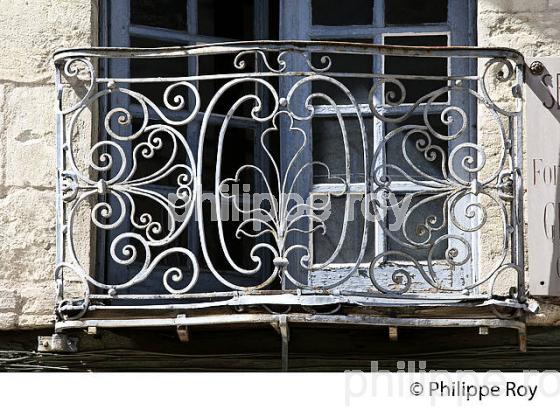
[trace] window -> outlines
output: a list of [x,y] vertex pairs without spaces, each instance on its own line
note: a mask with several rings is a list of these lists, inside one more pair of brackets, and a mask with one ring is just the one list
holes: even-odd
[[[243,0],[239,1],[193,0],[155,2],[144,0],[106,1],[101,41],[111,46],[158,47],[243,40],[288,39],[345,41],[402,46],[474,45],[474,0],[346,0],[343,8],[338,0]],[[310,244],[312,272],[299,268],[291,274],[302,283],[322,282],[326,275],[340,274],[360,253],[364,225],[360,220],[350,224],[342,250],[332,265],[340,272],[323,272],[320,267],[336,247],[343,223],[345,204],[356,212],[362,212],[368,173],[382,164],[384,173],[395,180],[400,198],[413,193],[412,205],[423,210],[415,217],[421,219],[433,215],[444,221],[445,204],[428,189],[423,190],[403,177],[399,168],[410,174],[440,175],[443,169],[428,166],[419,172],[402,162],[403,134],[384,145],[380,164],[365,164],[362,151],[360,132],[361,126],[367,134],[370,160],[391,130],[391,122],[379,121],[367,103],[374,83],[373,78],[365,76],[358,78],[339,78],[354,96],[364,119],[362,125],[347,95],[326,83],[314,82],[303,90],[302,99],[311,92],[325,93],[332,97],[337,107],[315,101],[317,114],[311,123],[301,125],[313,140],[299,161],[317,160],[331,164],[331,178],[314,169],[296,183],[296,191],[318,198],[341,189],[332,177],[345,172],[345,164],[339,153],[344,149],[339,135],[337,110],[343,114],[350,139],[351,164],[350,191],[333,201],[333,212],[325,235],[301,233],[291,238],[292,244]],[[407,91],[403,105],[394,106],[385,98],[400,91],[394,84],[387,83],[373,95],[386,118],[398,118],[406,104],[411,104],[429,92],[446,84],[438,77],[470,73],[477,69],[468,63],[454,62],[435,58],[415,59],[412,65],[407,57],[346,55],[332,56],[331,71],[392,74],[402,76],[427,75],[437,77],[429,81],[401,80]],[[160,61],[155,65],[149,60],[136,59],[129,65],[123,62],[102,68],[114,77],[128,78],[130,74],[154,77],[210,74],[233,64],[231,57],[201,56],[194,60],[173,59]],[[270,166],[255,142],[265,129],[247,118],[248,112],[241,111],[231,120],[230,129],[232,145],[223,149],[237,153],[224,159],[223,175],[231,176],[243,164],[254,163],[265,169]],[[217,131],[233,101],[249,91],[264,92],[250,86],[231,93],[211,114],[207,144],[209,155],[202,184],[205,191],[213,191],[213,148]],[[386,235],[382,226],[376,224],[367,241],[363,269],[379,253],[392,250],[397,258],[402,245]],[[467,101],[449,91],[439,96],[430,107],[429,118],[437,132],[448,133],[454,125],[442,123],[440,116],[448,101],[465,106]],[[242,263],[252,245],[250,241],[238,241],[233,224],[223,232],[232,238],[231,254],[236,263]],[[220,255],[212,225],[205,235],[209,253],[215,253],[216,268],[227,272],[229,263]],[[121,282],[127,274],[108,258],[99,261],[98,270],[112,277],[107,279]],[[193,220],[192,226],[177,242],[200,255],[198,231]],[[163,85],[155,83],[133,83],[130,88],[161,101]],[[198,120],[181,130],[193,148],[198,145],[202,114]],[[294,154],[294,146],[280,144],[269,148],[282,164]],[[221,83],[209,84],[200,82],[200,95],[208,97],[216,92]],[[468,267],[449,280],[471,281],[475,272],[475,267]],[[134,115],[142,109],[133,102],[110,99],[106,105],[126,104]],[[201,281],[201,289],[220,290],[220,283],[212,282],[209,274],[208,282]],[[454,144],[437,141],[439,152],[449,153]],[[415,125],[423,120],[419,110],[405,121]],[[318,68],[324,63],[321,54],[313,54],[310,61]],[[100,255],[105,255],[110,238],[100,241]],[[281,79],[278,85],[281,93],[287,91],[291,85]],[[414,145],[422,135],[411,135],[404,144]],[[251,285],[251,280],[262,281],[263,277],[253,279],[237,278],[242,285]],[[153,189],[165,192],[169,188],[160,180]],[[165,108],[162,102],[160,110],[171,117],[177,113]],[[249,179],[242,183],[258,187],[259,181]],[[442,246],[437,258],[442,258],[447,246]],[[437,234],[448,233],[445,225]],[[262,271],[271,271],[269,261]],[[290,132],[284,124],[280,133]],[[148,285],[145,292],[156,291]],[[136,146],[130,143],[129,154]],[[257,59],[249,64],[262,64]],[[401,234],[414,237],[414,232]],[[209,207],[204,213],[214,212]],[[207,108],[202,104],[201,113]]]
[[[311,19],[300,8],[293,17],[301,26],[288,31],[303,33],[304,39],[360,42],[398,46],[430,46],[475,45],[474,2],[448,0],[360,0],[344,2],[344,7],[340,7],[340,2],[328,0],[312,0],[311,5]],[[475,67],[442,58],[373,57],[353,55],[332,56],[332,72],[370,72],[404,76],[451,76],[477,72]],[[394,180],[393,189],[401,200],[407,195],[411,196],[410,207],[418,206],[408,226],[420,226],[430,216],[434,216],[438,224],[446,220],[446,203],[427,189],[407,181],[400,169],[410,176],[416,173],[403,159],[402,145],[405,135],[398,135],[383,146],[382,164],[370,164],[373,168],[384,164],[383,172]],[[417,114],[395,125],[375,118],[366,102],[373,84],[372,79],[340,77],[340,81],[350,90],[360,106],[368,136],[373,136],[369,142],[369,158],[382,144],[383,139],[397,126],[423,123],[421,106],[416,110]],[[315,119],[312,126],[313,144],[313,158],[331,164],[331,172],[341,172],[345,166],[340,154],[343,150],[335,112],[331,107],[325,105],[318,108],[321,116]],[[372,237],[368,239],[363,268],[378,254],[394,251],[387,264],[399,258],[400,250],[423,261],[428,253],[404,247],[397,241],[408,242],[402,237],[406,234],[408,241],[422,243],[422,237],[407,226],[390,238],[380,224],[376,224]],[[366,171],[361,164],[359,133],[350,129],[359,127],[358,121],[352,119],[353,107],[339,90],[318,84],[312,91],[324,92],[333,97],[344,114],[348,135],[359,136],[351,144],[353,163],[351,201],[357,204],[364,197],[363,183],[359,183],[360,176]],[[428,93],[446,85],[447,80],[419,81],[404,78],[400,81],[407,91],[403,104],[394,107],[385,99],[391,92],[398,96],[399,91],[394,84],[386,83],[384,88],[380,88],[375,96],[384,116],[396,118],[402,115],[406,107]],[[319,283],[333,283],[329,275],[338,276],[346,269],[350,269],[360,250],[362,227],[360,223],[347,225],[350,232],[336,264],[340,271],[332,273],[319,271],[311,273],[312,281]],[[340,235],[344,211],[332,213],[330,224],[332,229],[324,235],[318,234],[313,237],[313,262],[319,266],[332,252]],[[448,101],[466,108],[468,103],[464,96],[442,93],[430,107],[429,120],[435,130],[443,135],[453,132],[454,125],[443,124],[440,117]],[[477,266],[468,266],[456,270],[451,277],[440,278],[449,286],[455,286],[473,281]],[[330,185],[315,174],[312,193],[319,196],[321,192],[341,190],[335,185]],[[419,170],[436,177],[443,172],[427,162],[417,161],[427,167]],[[442,243],[431,257],[445,260],[445,252],[452,244]],[[453,143],[432,139],[444,153],[449,154],[453,148]],[[453,232],[445,225],[433,233],[432,240]],[[422,135],[411,135],[405,142],[410,147],[422,139]],[[354,280],[350,286],[363,289],[367,286],[367,279],[359,285]],[[407,149],[408,155],[424,155],[417,150]],[[390,224],[395,217],[389,213],[383,223]],[[316,55],[313,62],[320,67],[320,56]],[[474,108],[469,106],[470,115],[474,116]]]

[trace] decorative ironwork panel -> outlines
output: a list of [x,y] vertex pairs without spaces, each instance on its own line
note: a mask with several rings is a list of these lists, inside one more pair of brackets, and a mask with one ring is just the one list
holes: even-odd
[[[496,298],[504,286],[512,291],[501,298],[524,302],[521,154],[523,58],[513,50],[440,47],[409,47],[317,42],[262,42],[161,49],[97,49],[63,50],[56,54],[58,178],[57,183],[58,314],[64,319],[81,317],[90,309],[178,303],[195,307],[239,303],[244,298],[258,304],[274,304],[278,295],[309,296],[307,304],[370,303],[381,298],[417,302]],[[198,75],[164,75],[169,60],[179,67],[197,63]],[[99,74],[101,69],[125,60],[128,68],[121,79]],[[379,69],[347,71],[339,67],[357,67],[360,59]],[[99,113],[99,127],[88,124]],[[99,243],[96,254],[90,244]]]

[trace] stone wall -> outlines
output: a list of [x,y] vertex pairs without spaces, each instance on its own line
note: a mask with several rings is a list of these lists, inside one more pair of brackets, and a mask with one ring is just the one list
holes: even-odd
[[96,0],[0,0],[0,137],[3,141],[0,145],[0,329],[42,327],[51,326],[53,319],[53,305],[54,297],[53,274],[55,246],[54,178],[55,174],[54,93],[52,54],[57,48],[92,45],[97,39],[97,25]]
[[[97,0],[0,0],[0,109],[0,229],[0,329],[46,327],[52,325],[53,315],[54,288],[52,277],[55,247],[54,180],[55,162],[53,66],[50,59],[54,50],[61,47],[88,46],[95,43],[97,35]],[[478,32],[480,46],[502,46],[516,48],[528,56],[543,56],[560,55],[560,0],[479,0]],[[560,309],[550,304],[544,306],[544,314],[535,319],[540,322],[553,323],[560,319]]]
[[478,41],[480,46],[510,47],[521,51],[526,57],[547,56],[560,56],[560,26],[558,22],[560,18],[560,0],[478,0]]

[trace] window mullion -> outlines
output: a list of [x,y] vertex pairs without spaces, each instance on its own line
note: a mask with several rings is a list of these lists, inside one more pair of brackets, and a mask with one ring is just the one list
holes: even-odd
[[[373,226],[375,255],[383,254],[386,248],[386,240],[385,233],[381,225],[382,221],[375,221]],[[373,119],[373,153],[375,154],[383,142],[384,132],[384,123],[379,118],[375,117]],[[370,180],[373,181],[373,171],[379,167],[385,167],[385,156],[383,152],[382,154],[377,156],[375,163],[372,157],[370,161]],[[384,27],[384,0],[380,0],[376,2],[376,21],[379,23],[380,27]],[[383,56],[377,54],[374,58],[373,65],[374,73],[383,73]],[[377,87],[375,94],[373,96],[374,100],[372,103],[377,106],[381,106],[383,102],[383,91],[384,87]],[[383,33],[377,33],[374,38],[375,44],[383,44]],[[370,189],[375,190],[377,186],[372,186]]]
[[[280,38],[285,39],[294,39],[305,40],[309,39],[311,20],[311,0],[280,0]],[[285,177],[294,178],[293,172],[286,176],[287,168],[296,155],[298,149],[297,144],[291,143],[290,122],[286,115],[282,115],[279,119],[280,129],[280,156],[281,174]],[[307,136],[307,143],[305,149],[297,155],[296,161],[291,165],[292,169],[299,169],[312,161],[312,143],[311,126],[309,122],[296,124]],[[294,186],[293,193],[298,194],[303,198],[307,198],[311,191],[313,180],[312,170],[308,169],[300,175]],[[300,264],[301,255],[293,251],[289,258],[290,273],[294,278],[302,283],[308,283],[308,272]],[[309,240],[309,234],[294,231],[286,239],[286,248],[295,245],[306,245]],[[283,76],[279,79],[280,95],[285,97],[298,78]],[[301,90],[292,102],[292,107],[305,106],[305,96],[311,92],[311,84],[301,86]],[[307,68],[302,60],[297,58],[294,54],[288,54],[285,62],[294,70],[305,71]],[[283,286],[292,287],[286,280]],[[286,186],[290,186],[290,180]]]
[[[119,20],[110,25],[109,37],[110,45],[114,47],[130,47],[129,29],[130,25],[130,1],[112,2],[109,16],[119,16]],[[117,264],[112,258],[106,258],[103,262],[103,270],[97,273],[105,280],[109,279],[119,283],[125,281],[128,275],[127,269],[123,269],[122,265]],[[109,248],[113,240],[120,234],[131,230],[130,222],[126,222],[112,230],[102,230],[100,237],[100,249],[103,249],[102,255],[109,254]],[[109,62],[109,77],[116,78],[130,78],[130,59],[116,59]],[[125,93],[111,93],[106,111],[118,107],[127,108],[130,103],[130,98]],[[131,126],[120,124],[114,115],[110,126],[117,134],[126,135]],[[126,158],[132,158],[132,142],[123,140],[120,145],[124,152]],[[119,209],[119,205],[114,195],[107,195],[107,199],[113,209]],[[127,161],[126,173],[131,171],[131,161]],[[118,85],[129,89],[129,84],[123,83]],[[118,165],[111,168],[112,172],[116,172]],[[102,122],[99,129],[106,130]],[[114,158],[121,157],[112,153]],[[104,138],[111,139],[107,134]],[[128,289],[122,292],[128,293]]]
[[187,15],[187,25],[186,29],[188,34],[194,35],[198,34],[198,0],[187,0],[186,5],[187,11],[186,9]]
[[[186,30],[189,36],[194,36],[198,34],[198,0],[187,0],[186,4],[187,10],[187,25]],[[200,244],[200,237],[197,224],[190,224],[187,228],[187,247],[197,255],[201,255]],[[200,122],[193,123],[187,125],[187,142],[190,146],[196,159],[199,145]],[[198,64],[198,56],[188,58],[186,67],[188,76],[197,76],[199,71]],[[189,92],[187,97],[189,112],[194,109],[196,102],[195,96]],[[199,80],[193,83],[198,89]]]
[[[449,11],[448,15],[450,30],[450,46],[457,46],[472,45],[475,40],[471,28],[475,21],[477,15],[473,15],[473,2],[460,0],[448,0]],[[476,119],[477,107],[469,93],[453,91],[450,94],[450,106],[458,107],[466,110],[468,124],[464,132],[465,136],[461,141],[455,140],[448,143],[450,152],[468,138],[468,142],[477,144]],[[459,266],[458,269],[467,282],[475,282],[478,278],[478,264],[473,262],[478,261],[479,231],[465,232],[456,227],[453,223],[448,223],[448,233],[465,238],[471,245],[473,254],[472,259],[473,263],[467,266]],[[476,60],[466,59],[450,59],[450,75],[457,75],[472,76],[477,74]],[[476,227],[480,222],[477,218],[467,218],[468,212],[466,208],[467,204],[460,200],[453,211],[454,217],[464,226]],[[461,173],[462,166],[458,164],[454,168],[459,174],[459,176],[467,180],[471,179],[473,175],[465,172]],[[450,123],[449,133],[455,133],[459,131],[460,121]],[[476,158],[476,152],[472,149],[469,154]],[[464,83],[467,87],[473,83],[465,81]],[[453,243],[449,242],[449,247],[453,247]],[[465,25],[465,20],[470,23]]]
[[385,20],[384,16],[385,12],[385,0],[375,0],[374,2],[373,13],[374,13],[373,17],[373,23],[375,27],[381,28],[385,26]]

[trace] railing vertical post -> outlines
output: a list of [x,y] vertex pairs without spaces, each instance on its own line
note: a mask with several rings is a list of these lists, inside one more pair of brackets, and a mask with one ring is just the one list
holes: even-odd
[[[62,101],[63,89],[61,83],[61,66],[64,62],[59,62],[55,64],[55,89],[56,95],[55,118],[55,128],[56,170],[55,193],[55,210],[56,214],[55,221],[56,226],[55,231],[56,251],[55,262],[57,266],[65,260],[64,255],[64,206],[62,200],[62,173],[65,169],[64,156],[64,132],[64,117],[62,113]],[[58,270],[55,274],[56,291],[57,303],[63,300],[63,274],[62,270]]]
[[519,267],[518,290],[518,299],[522,302],[526,301],[525,276],[525,258],[524,235],[524,210],[523,205],[524,197],[523,174],[523,99],[521,94],[523,89],[524,81],[524,64],[516,64],[516,91],[514,91],[516,99],[516,110],[518,113],[515,118],[516,137],[513,155],[514,168],[514,175],[511,177],[514,182],[514,197],[512,215],[512,219],[515,223],[514,230],[514,236],[512,254],[514,264]]

